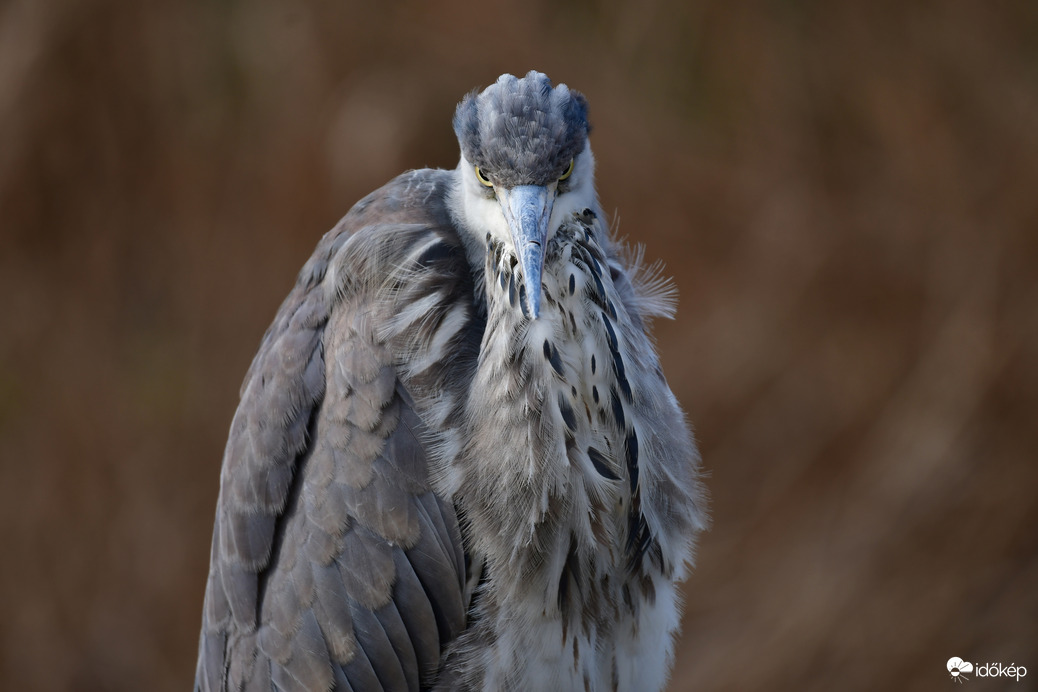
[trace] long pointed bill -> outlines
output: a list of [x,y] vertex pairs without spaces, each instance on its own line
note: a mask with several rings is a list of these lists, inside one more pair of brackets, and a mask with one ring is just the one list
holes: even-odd
[[554,191],[545,186],[521,185],[509,189],[503,187],[495,188],[503,213],[512,235],[513,242],[522,270],[531,319],[538,319],[541,297],[541,280],[549,221],[554,201]]

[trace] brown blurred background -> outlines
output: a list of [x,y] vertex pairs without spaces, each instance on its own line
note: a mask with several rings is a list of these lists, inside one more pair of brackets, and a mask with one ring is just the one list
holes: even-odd
[[183,690],[191,687],[221,453],[240,384],[260,337],[316,241],[357,199],[408,167],[454,167],[458,153],[449,122],[459,96],[503,73],[540,69],[589,95],[602,205],[619,219],[619,232],[664,260],[682,295],[677,321],[656,324],[665,370],[697,429],[712,492],[713,529],[701,538],[671,690],[949,690],[948,657],[1029,666],[1022,683],[973,679],[971,689],[1038,689],[1038,78],[1038,6],[1034,3],[618,2],[380,2],[5,0],[0,6],[0,671],[2,690]]

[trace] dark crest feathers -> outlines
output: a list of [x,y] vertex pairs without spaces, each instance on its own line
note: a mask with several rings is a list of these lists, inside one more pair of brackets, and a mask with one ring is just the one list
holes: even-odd
[[528,184],[542,185],[557,179],[566,169],[570,161],[583,151],[591,128],[587,119],[587,102],[584,96],[563,84],[553,87],[546,75],[532,71],[521,79],[511,75],[504,75],[483,91],[469,93],[458,106],[454,118],[454,126],[463,154],[496,182],[507,187]]

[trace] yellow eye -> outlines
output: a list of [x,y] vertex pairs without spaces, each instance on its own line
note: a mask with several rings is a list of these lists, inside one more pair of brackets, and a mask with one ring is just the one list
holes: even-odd
[[484,186],[491,187],[494,185],[490,180],[482,171],[478,166],[474,166],[475,172],[478,179]]
[[575,160],[571,158],[569,165],[564,173],[559,177],[558,181],[563,181],[570,177],[574,169]]

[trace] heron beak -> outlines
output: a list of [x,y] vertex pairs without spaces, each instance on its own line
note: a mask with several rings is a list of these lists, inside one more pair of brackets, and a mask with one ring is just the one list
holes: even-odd
[[548,186],[521,185],[511,188],[498,187],[496,191],[503,213],[512,235],[513,243],[521,265],[531,319],[538,319],[541,299],[541,278],[548,231],[548,226],[554,201],[554,190]]

